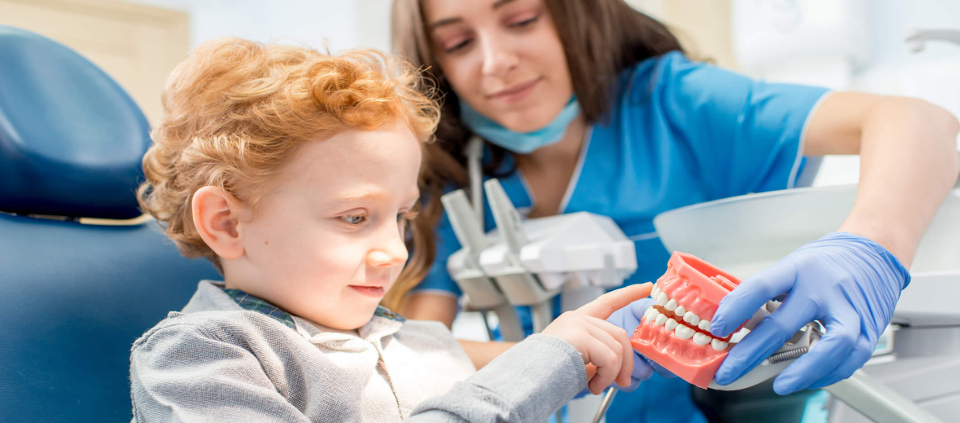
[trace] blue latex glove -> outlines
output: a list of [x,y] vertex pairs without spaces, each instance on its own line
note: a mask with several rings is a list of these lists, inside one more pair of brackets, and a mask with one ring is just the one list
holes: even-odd
[[[636,301],[625,307],[612,313],[606,320],[611,323],[625,330],[628,336],[632,336],[634,332],[640,323],[640,319],[649,307],[655,305],[655,300],[651,298],[645,298]],[[631,377],[631,384],[627,387],[621,387],[615,384],[611,385],[622,391],[630,392],[636,389],[640,382],[644,381],[650,378],[655,372],[665,377],[677,377],[658,364],[634,350],[634,368]]]
[[716,373],[714,380],[722,385],[731,383],[753,368],[779,348],[801,327],[815,319],[826,325],[826,334],[805,354],[783,370],[774,383],[775,392],[784,395],[807,388],[815,389],[827,386],[849,377],[869,359],[880,335],[890,321],[901,291],[910,281],[909,273],[894,255],[872,240],[849,233],[835,232],[806,244],[768,268],[748,278],[721,301],[710,326],[713,336],[721,337],[729,335],[769,300],[786,293],[782,305],[732,348]]

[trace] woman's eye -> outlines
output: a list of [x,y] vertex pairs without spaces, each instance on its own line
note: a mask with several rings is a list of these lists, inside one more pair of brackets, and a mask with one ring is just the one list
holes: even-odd
[[366,216],[362,214],[356,214],[352,215],[339,216],[339,218],[343,221],[349,224],[353,225],[357,225],[361,224],[366,221]]
[[526,19],[522,20],[510,24],[510,27],[522,27],[527,26],[535,22],[539,19],[539,15]]
[[398,222],[404,220],[409,221],[413,220],[418,216],[419,212],[417,211],[405,211],[407,212],[402,212],[397,214],[397,220]]
[[451,46],[447,47],[444,49],[446,53],[452,53],[463,48],[468,45],[471,40],[470,39],[466,39],[464,40],[459,42]]

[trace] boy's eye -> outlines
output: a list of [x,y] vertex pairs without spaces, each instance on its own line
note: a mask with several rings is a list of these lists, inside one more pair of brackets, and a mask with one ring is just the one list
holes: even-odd
[[349,224],[353,225],[357,225],[361,224],[366,221],[366,215],[362,214],[354,214],[341,216],[339,218],[343,221]]

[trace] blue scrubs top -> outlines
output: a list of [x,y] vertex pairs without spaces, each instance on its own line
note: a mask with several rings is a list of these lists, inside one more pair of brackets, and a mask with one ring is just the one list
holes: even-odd
[[[726,197],[793,187],[802,167],[801,145],[806,121],[827,90],[822,88],[762,82],[700,62],[690,61],[679,51],[643,61],[622,73],[617,91],[619,95],[607,116],[594,126],[581,152],[580,160],[561,207],[561,213],[585,211],[611,217],[635,244],[638,268],[625,284],[653,281],[665,272],[669,254],[657,235],[651,220],[660,212]],[[706,422],[689,397],[690,385],[678,378],[667,379],[656,375],[632,393],[618,393],[606,421],[657,422]],[[427,278],[413,291],[446,293],[459,296],[461,292],[446,270],[446,257],[461,248],[445,215],[438,230],[437,258]],[[506,192],[521,212],[532,207],[534,201],[518,171],[500,180]],[[494,221],[488,207],[485,220],[487,230],[493,229]]]

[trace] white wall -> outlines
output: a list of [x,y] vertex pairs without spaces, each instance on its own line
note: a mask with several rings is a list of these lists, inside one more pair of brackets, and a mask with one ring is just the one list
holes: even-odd
[[[356,47],[361,38],[358,34],[358,9],[361,2],[377,2],[381,0],[275,0],[271,1],[253,0],[127,0],[134,2],[186,11],[191,16],[191,48],[211,39],[233,36],[264,42],[290,42],[307,45],[316,48],[328,48],[333,51]],[[370,37],[361,37],[366,41]]]
[[[927,42],[925,52],[911,53],[904,38],[909,27],[960,29],[960,2],[953,0],[775,0],[734,0],[734,21],[739,27],[740,40],[735,40],[738,56],[743,58],[741,70],[750,75],[773,81],[798,82],[824,86],[840,90],[855,90],[883,94],[917,97],[938,105],[960,116],[960,46],[939,42]],[[744,19],[743,16],[770,16],[754,12],[763,8],[781,10],[797,8],[806,10],[798,16],[808,24],[829,13],[844,14],[844,19],[829,25],[809,25],[804,32],[786,33],[773,49],[761,42],[752,42],[748,37],[763,32],[764,27],[779,24],[772,21]],[[830,156],[824,162],[813,185],[832,185],[856,183],[859,175],[859,156]],[[839,33],[854,37],[863,36],[862,41],[839,37]],[[738,17],[747,24],[736,23]],[[791,55],[789,61],[779,59]]]
[[[808,22],[832,22],[824,11],[848,11],[841,26],[822,27],[823,34],[852,49],[849,64],[838,58],[836,46],[828,42],[820,44],[834,56],[816,58],[817,51],[804,42],[796,43],[795,61],[778,67],[767,62],[765,69],[750,66],[766,53],[782,56],[789,43],[772,47],[763,43],[746,43],[747,47],[763,51],[743,51],[744,43],[733,43],[747,59],[740,70],[755,77],[828,86],[837,89],[852,89],[876,93],[919,97],[944,107],[960,117],[960,47],[938,42],[927,43],[925,51],[911,54],[903,40],[906,28],[915,27],[960,29],[960,0],[733,0],[733,7],[767,7],[766,15],[770,20],[783,19],[776,11],[792,7],[816,7],[804,18]],[[187,11],[191,16],[191,48],[214,37],[236,36],[265,42],[278,41],[301,43],[318,48],[328,47],[332,51],[362,47],[389,51],[389,12],[391,0],[129,0],[135,2]],[[854,183],[858,180],[859,158],[838,156],[826,159],[814,185],[830,185]],[[763,22],[742,24],[731,10],[735,34],[758,37],[770,28],[762,28]],[[656,17],[663,18],[664,0],[626,0]],[[851,43],[838,39],[838,34],[860,34],[864,39]],[[818,30],[814,24],[805,35]],[[784,22],[770,22],[781,27]]]

